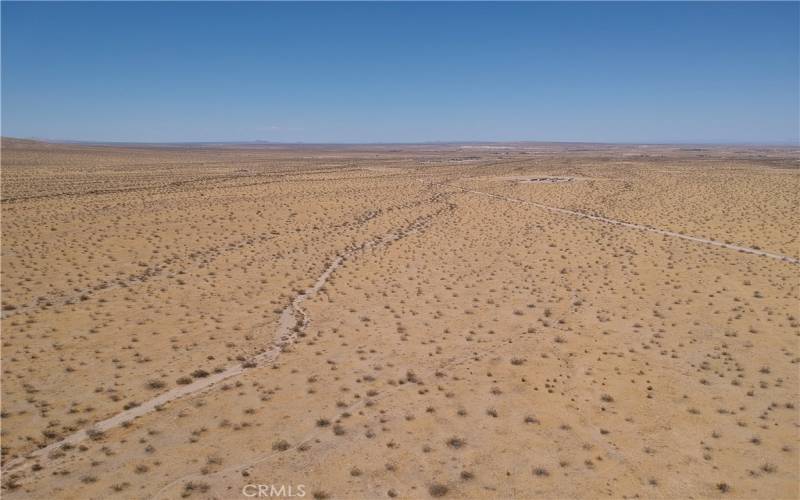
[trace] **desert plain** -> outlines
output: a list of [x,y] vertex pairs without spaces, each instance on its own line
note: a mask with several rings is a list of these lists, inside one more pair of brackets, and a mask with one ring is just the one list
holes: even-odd
[[400,145],[82,145],[2,140],[2,494],[6,499],[197,498],[303,497],[310,498],[798,498],[800,494],[800,301],[800,163],[797,148],[744,146],[656,146],[536,143]]

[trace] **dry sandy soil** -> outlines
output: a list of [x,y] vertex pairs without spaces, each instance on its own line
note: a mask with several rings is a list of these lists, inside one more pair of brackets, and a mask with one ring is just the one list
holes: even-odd
[[2,151],[2,428],[3,496],[9,500],[35,498],[245,498],[258,492],[322,498],[600,498],[798,498],[799,350],[800,174],[797,149],[529,144],[343,147],[224,146],[170,147],[57,145],[5,139]]

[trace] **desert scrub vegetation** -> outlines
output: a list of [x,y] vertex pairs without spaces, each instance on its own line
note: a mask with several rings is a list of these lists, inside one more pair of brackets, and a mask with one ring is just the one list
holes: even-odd
[[428,487],[428,491],[431,497],[441,497],[445,496],[449,492],[449,488],[446,485],[438,483],[433,483]]
[[[57,483],[66,497],[153,496],[178,469],[193,473],[163,491],[162,497],[204,497],[241,488],[242,478],[289,477],[299,459],[324,480],[307,491],[338,497],[518,496],[520,491],[546,491],[548,495],[662,495],[680,481],[686,496],[790,497],[795,490],[798,324],[795,264],[541,208],[535,204],[791,253],[798,183],[792,155],[778,149],[585,146],[530,144],[502,149],[450,146],[343,148],[92,148],[52,145],[3,152],[3,199],[3,228],[3,379],[3,464],[20,459],[39,464],[2,492],[10,498],[49,498]],[[610,445],[624,462],[652,464],[631,480],[639,489],[621,487],[603,450]],[[95,425],[108,430],[70,447],[49,447],[29,461],[25,457]],[[344,259],[316,292],[294,305],[338,256]],[[252,459],[257,453],[277,457],[228,475],[216,473]],[[497,460],[477,462],[473,453],[504,450]],[[185,391],[191,394],[151,406],[153,398]],[[102,421],[139,402],[109,427]],[[353,445],[370,460],[354,464]],[[757,458],[743,460],[741,450],[757,451]],[[708,480],[684,481],[694,473]]]
[[207,492],[210,488],[209,484],[204,482],[191,481],[184,483],[183,490],[180,496],[185,498],[191,496],[195,493],[203,493]]

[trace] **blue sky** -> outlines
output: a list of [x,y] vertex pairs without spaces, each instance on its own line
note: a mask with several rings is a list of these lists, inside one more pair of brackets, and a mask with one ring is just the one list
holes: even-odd
[[108,141],[211,141],[398,142],[476,140],[542,140],[618,142],[798,142],[800,3],[100,3],[2,3],[2,134],[6,136]]

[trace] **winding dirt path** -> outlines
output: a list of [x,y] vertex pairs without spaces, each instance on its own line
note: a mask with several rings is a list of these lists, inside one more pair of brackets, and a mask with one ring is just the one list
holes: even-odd
[[158,410],[165,404],[185,397],[202,393],[220,382],[239,375],[248,370],[273,363],[286,348],[295,342],[298,333],[309,324],[309,318],[301,306],[303,302],[317,294],[325,285],[334,271],[353,256],[368,249],[385,245],[424,229],[444,208],[431,214],[419,217],[405,227],[392,231],[356,246],[350,247],[334,257],[317,278],[313,285],[297,295],[293,299],[281,312],[273,341],[268,348],[244,363],[233,365],[221,371],[196,380],[190,384],[179,386],[144,402],[136,407],[123,411],[96,423],[89,428],[78,431],[48,445],[11,460],[2,467],[4,475],[17,471],[31,465],[37,459],[49,459],[49,454],[65,445],[75,445],[87,439],[97,438],[107,431],[120,426],[124,423]]
[[800,264],[800,259],[789,256],[768,252],[758,249],[731,244],[709,239],[687,235],[654,227],[612,219],[601,216],[592,215],[577,211],[545,205],[540,203],[513,198],[491,193],[453,186],[464,192],[490,197],[496,199],[535,207],[552,212],[570,215],[605,223],[633,229],[641,230],[694,242],[735,250],[744,253],[767,257],[787,262],[793,264]]

